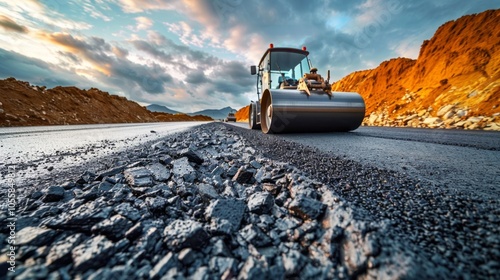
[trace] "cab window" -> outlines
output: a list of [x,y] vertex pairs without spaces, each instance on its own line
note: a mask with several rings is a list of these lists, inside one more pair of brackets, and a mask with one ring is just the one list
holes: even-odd
[[269,65],[271,82],[270,89],[276,89],[280,87],[280,85],[283,80],[283,74],[287,80],[296,82],[302,77],[304,73],[309,73],[310,69],[308,58],[303,54],[291,52],[273,52],[270,54]]

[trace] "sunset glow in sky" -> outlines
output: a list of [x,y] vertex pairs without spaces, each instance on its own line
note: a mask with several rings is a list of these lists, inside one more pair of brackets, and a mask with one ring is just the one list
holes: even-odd
[[0,78],[14,77],[37,85],[45,85],[50,88],[59,85],[86,88],[95,87],[113,94],[120,95],[144,105],[155,103],[183,112],[192,112],[204,109],[216,109],[228,106],[239,108],[256,99],[255,77],[250,75],[250,65],[257,64],[270,42],[276,46],[297,47],[307,46],[313,64],[323,75],[330,68],[333,82],[354,71],[375,68],[383,61],[396,57],[407,57],[416,59],[423,40],[430,39],[438,27],[447,21],[456,19],[464,15],[500,8],[500,0],[351,0],[294,1],[290,0],[267,1],[219,0],[59,0],[50,1],[26,0],[0,0]]

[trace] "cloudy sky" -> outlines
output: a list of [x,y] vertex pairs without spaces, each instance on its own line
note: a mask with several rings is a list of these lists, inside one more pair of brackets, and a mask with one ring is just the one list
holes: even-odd
[[375,68],[383,61],[396,57],[416,58],[423,40],[430,39],[438,27],[447,21],[469,14],[500,8],[500,0],[329,0],[301,1],[297,0],[255,1],[229,0],[0,0],[0,78],[14,77],[35,84],[49,87],[74,85],[86,89],[93,87],[126,97],[143,105],[154,103],[185,112],[230,106],[237,109],[248,104],[251,99],[255,99],[255,76],[250,75],[249,66],[257,63],[268,45],[295,47],[307,46],[313,64],[323,75],[330,68],[333,82],[354,71]]

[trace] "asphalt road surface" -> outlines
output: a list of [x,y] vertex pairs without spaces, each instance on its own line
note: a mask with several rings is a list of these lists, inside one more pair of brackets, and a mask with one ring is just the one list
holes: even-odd
[[[33,179],[49,174],[53,174],[72,166],[80,165],[99,157],[133,147],[142,142],[154,140],[173,133],[180,132],[206,122],[168,122],[165,123],[104,124],[90,125],[45,126],[0,128],[0,170],[4,176],[7,172],[16,174],[16,181],[20,183],[28,179]],[[10,171],[5,170],[10,167]]]
[[[427,182],[454,190],[469,191],[485,197],[496,199],[500,198],[500,132],[447,130],[371,127],[361,127],[354,131],[346,133],[285,134],[272,136],[316,148],[330,155],[354,160],[362,164],[396,171]],[[203,123],[201,122],[177,122],[171,123],[84,125],[35,127],[0,128],[0,170],[5,175],[7,168],[16,168],[17,180],[22,181],[56,173],[67,168],[123,149],[127,149],[145,141],[153,141],[169,134],[182,131]],[[248,128],[246,123],[231,123],[233,125]]]
[[[361,127],[356,130],[346,133],[285,134],[273,136],[316,148],[331,155],[354,160],[365,165],[370,165],[407,174],[412,177],[440,186],[455,190],[471,192],[484,197],[496,199],[500,198],[500,132],[455,130],[403,128],[375,127]],[[241,127],[248,128],[247,123],[229,123]],[[258,130],[254,133],[263,133]]]

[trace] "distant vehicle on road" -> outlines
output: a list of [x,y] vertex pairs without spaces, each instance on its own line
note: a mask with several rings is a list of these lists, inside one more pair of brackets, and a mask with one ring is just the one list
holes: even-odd
[[236,121],[235,113],[234,112],[230,112],[227,117],[226,116],[225,122],[229,122],[230,121],[236,122]]

